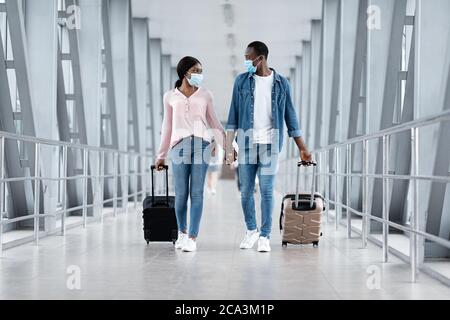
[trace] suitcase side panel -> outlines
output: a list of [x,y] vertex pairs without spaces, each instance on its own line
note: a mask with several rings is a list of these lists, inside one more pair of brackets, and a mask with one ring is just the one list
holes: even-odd
[[[155,206],[158,207],[167,207],[166,201],[166,197],[164,196],[155,196],[155,200],[154,201],[156,205]],[[150,197],[145,198],[143,202],[143,207],[144,211],[147,209],[152,208],[154,205],[153,204],[152,196],[148,196]],[[173,196],[169,196],[169,203],[168,207],[173,208],[175,207],[175,197]]]
[[309,244],[320,241],[320,231],[323,208],[323,200],[320,198],[316,198],[316,210],[306,211],[299,211],[294,208],[295,196],[286,196],[283,202],[283,209],[280,221],[281,231],[283,242],[294,244]]
[[144,235],[146,241],[154,241],[169,242],[177,240],[178,232],[178,227],[174,208],[155,207],[146,209],[143,214],[144,226]]

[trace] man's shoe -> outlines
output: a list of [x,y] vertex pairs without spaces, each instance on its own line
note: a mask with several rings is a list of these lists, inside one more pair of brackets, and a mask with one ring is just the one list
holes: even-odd
[[252,231],[247,231],[243,241],[242,241],[240,245],[240,249],[252,249],[254,246],[259,237],[259,232],[256,230]]

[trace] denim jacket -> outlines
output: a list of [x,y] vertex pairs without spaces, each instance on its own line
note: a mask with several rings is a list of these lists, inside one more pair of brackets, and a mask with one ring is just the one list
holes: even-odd
[[[238,145],[240,149],[248,149],[252,144],[252,134],[254,126],[254,103],[255,81],[252,73],[245,73],[238,76],[235,82],[227,126],[227,130],[238,130]],[[275,70],[271,69],[274,73],[274,82],[272,90],[272,121],[274,132],[273,145],[279,145],[279,153],[282,149],[284,136],[283,131],[285,122],[287,127],[289,137],[301,137],[302,135],[294,106],[292,101],[290,85],[287,79],[278,74]],[[246,132],[246,137],[242,140],[241,134]]]

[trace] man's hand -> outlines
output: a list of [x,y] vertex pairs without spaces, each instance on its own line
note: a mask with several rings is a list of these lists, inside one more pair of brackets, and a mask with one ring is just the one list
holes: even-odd
[[302,137],[298,137],[294,138],[295,141],[300,153],[300,157],[302,161],[308,162],[312,162],[313,161],[312,156],[307,147]]
[[226,134],[226,140],[225,157],[224,162],[225,160],[226,165],[231,165],[237,160],[238,154],[234,145],[233,144],[235,137],[235,132],[233,131],[228,131]]
[[304,149],[300,151],[300,156],[301,160],[307,162],[311,162],[313,161],[312,156],[312,154],[308,151],[310,150]]
[[235,148],[233,146],[232,148],[228,148],[228,150],[226,150],[225,159],[224,158],[226,165],[231,165],[237,160],[238,154]]

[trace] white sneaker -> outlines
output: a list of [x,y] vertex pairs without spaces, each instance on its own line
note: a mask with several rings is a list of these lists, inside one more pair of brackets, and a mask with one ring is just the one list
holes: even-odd
[[210,190],[211,195],[216,195],[217,194],[217,190],[215,189],[211,189],[213,190]]
[[196,241],[190,238],[188,238],[185,242],[185,243],[182,249],[183,252],[195,252],[197,249]]
[[258,252],[271,252],[270,241],[268,238],[264,237],[260,237],[258,243]]
[[259,232],[256,230],[252,231],[247,231],[243,241],[242,241],[240,245],[240,249],[252,249],[254,246],[259,237]]
[[185,244],[186,240],[188,239],[188,235],[184,233],[180,232],[178,234],[178,239],[175,244],[175,249],[182,249]]

